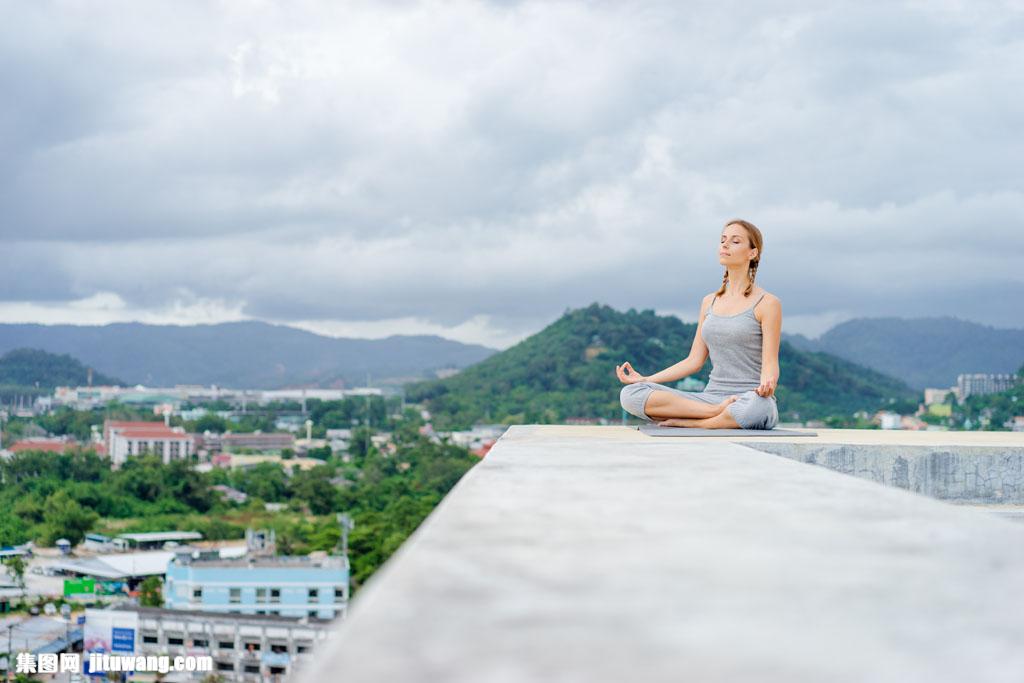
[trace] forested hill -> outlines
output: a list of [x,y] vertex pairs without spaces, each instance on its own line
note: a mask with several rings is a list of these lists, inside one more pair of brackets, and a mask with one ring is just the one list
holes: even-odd
[[[561,318],[538,333],[450,378],[407,385],[407,398],[427,402],[437,428],[461,428],[479,422],[524,423],[557,423],[568,417],[602,417],[614,420],[620,419],[619,391],[622,385],[615,376],[614,366],[627,360],[642,374],[652,374],[688,356],[697,325],[671,316],[660,316],[649,310],[620,312],[596,303],[585,308],[567,311]],[[828,354],[801,351],[784,341],[780,347],[780,384],[776,391],[782,420],[819,418],[831,415],[847,416],[861,409],[870,411],[890,404],[890,399],[917,401],[917,394],[901,381]],[[705,383],[711,368],[709,361],[695,378]]]
[[[67,354],[54,354],[36,349],[21,348],[12,350],[0,357],[0,385],[10,385],[51,389],[58,386],[86,386],[88,379],[88,369],[78,360]],[[92,379],[93,385],[124,385],[120,380],[94,372]]]
[[1000,329],[947,316],[915,319],[893,318],[862,318],[850,320],[835,326],[819,338],[812,340],[801,335],[785,336],[796,348],[830,353],[899,378],[916,388],[954,386],[960,373],[1013,373],[1024,361],[1024,329]]

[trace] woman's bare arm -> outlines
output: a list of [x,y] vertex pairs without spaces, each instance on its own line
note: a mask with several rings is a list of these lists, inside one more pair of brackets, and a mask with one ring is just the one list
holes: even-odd
[[715,295],[711,294],[703,298],[698,323],[691,349],[688,357],[681,361],[665,369],[651,375],[645,380],[657,383],[677,381],[685,377],[698,373],[704,365],[709,355],[708,349],[701,336],[701,330],[707,309]]
[[762,342],[762,366],[760,384],[757,390],[758,394],[765,397],[773,395],[778,382],[780,373],[779,358],[779,351],[781,334],[782,314],[781,303],[776,296],[767,296],[759,310],[761,314]]

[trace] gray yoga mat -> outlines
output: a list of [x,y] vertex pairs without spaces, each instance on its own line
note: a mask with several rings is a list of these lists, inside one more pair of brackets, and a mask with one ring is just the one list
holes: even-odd
[[638,427],[639,431],[650,436],[661,437],[727,436],[738,436],[777,437],[782,436],[789,437],[816,436],[818,432],[810,431],[800,431],[776,428],[771,430],[749,429],[712,429],[677,427],[665,427],[653,425],[642,425]]

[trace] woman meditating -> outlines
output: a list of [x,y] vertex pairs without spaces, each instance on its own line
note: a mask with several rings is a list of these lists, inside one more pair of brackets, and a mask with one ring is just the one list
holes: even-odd
[[[714,428],[772,429],[778,422],[778,410],[774,393],[779,377],[778,353],[780,341],[782,313],[779,299],[754,284],[763,244],[761,232],[752,223],[737,219],[726,224],[720,237],[719,260],[726,268],[719,290],[704,297],[693,343],[688,358],[649,376],[642,376],[627,362],[616,367],[616,375],[626,386],[621,390],[620,399],[623,408],[632,415],[664,426]],[[660,383],[676,381],[700,371],[710,354],[712,368],[706,388],[700,393],[680,391]]]

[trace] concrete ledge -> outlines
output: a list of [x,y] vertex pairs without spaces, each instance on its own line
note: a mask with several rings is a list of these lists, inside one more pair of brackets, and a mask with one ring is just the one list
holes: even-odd
[[808,444],[788,443],[775,443],[767,441],[746,444],[754,448],[809,464],[817,464],[842,473],[863,478],[945,500],[963,502],[1024,504],[1024,446],[1015,447],[1007,446],[841,444],[819,443]]
[[414,534],[356,596],[346,620],[314,654],[315,661],[297,677],[303,681],[435,681],[477,683],[644,681],[1019,681],[1024,670],[1024,526],[969,507],[961,507],[757,450],[733,438],[653,439],[627,428],[514,426],[456,486]]

